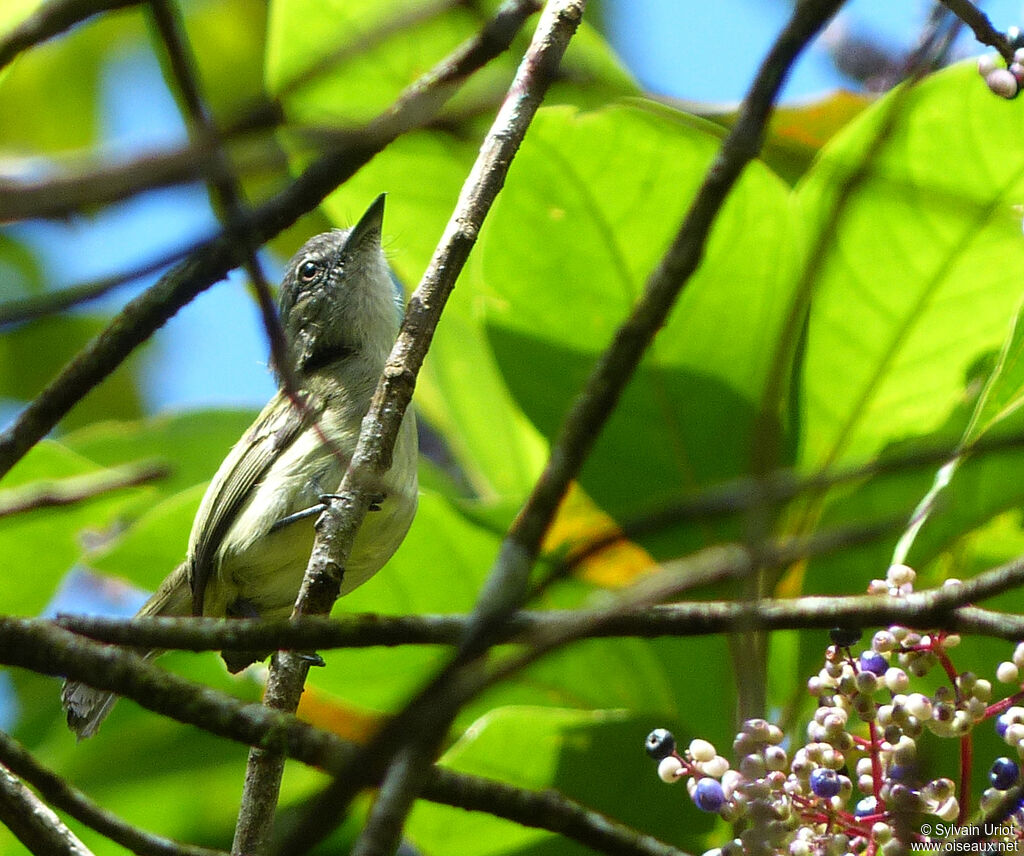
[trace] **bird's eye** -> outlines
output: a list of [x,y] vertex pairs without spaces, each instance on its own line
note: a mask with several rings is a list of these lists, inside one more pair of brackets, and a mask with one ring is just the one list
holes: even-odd
[[304,282],[312,282],[318,275],[321,267],[315,262],[310,260],[306,260],[299,265],[298,270],[298,277]]

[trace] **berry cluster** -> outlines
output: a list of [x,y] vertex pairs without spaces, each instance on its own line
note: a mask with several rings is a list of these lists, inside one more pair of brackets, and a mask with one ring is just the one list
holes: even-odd
[[1016,27],[1010,27],[1006,34],[1006,38],[1015,51],[1009,67],[1002,67],[998,54],[988,54],[978,58],[978,72],[984,78],[989,89],[995,94],[1007,99],[1015,99],[1024,83],[1024,34]]
[[[646,750],[658,763],[658,776],[670,783],[686,778],[688,791],[696,806],[737,825],[739,837],[706,856],[766,856],[779,853],[788,856],[892,856],[939,843],[924,832],[965,827],[971,807],[968,790],[972,761],[971,730],[980,722],[994,718],[996,730],[1018,758],[1024,758],[1024,691],[1019,682],[1024,663],[1024,643],[995,671],[998,681],[1016,685],[1016,694],[992,704],[992,682],[955,669],[948,653],[961,640],[954,634],[893,626],[875,633],[868,647],[855,656],[851,649],[861,638],[860,630],[833,629],[821,670],[807,682],[818,706],[806,729],[806,742],[791,752],[785,748],[782,729],[760,718],[745,722],[733,742],[735,767],[706,740],[695,739],[680,753],[670,732],[658,728],[647,737]],[[1003,805],[1021,789],[1019,762],[1002,756],[990,767],[989,784],[980,800],[986,838],[1002,849],[1024,840],[1024,805],[1018,797]],[[917,757],[919,743],[929,735],[959,740],[960,784],[948,778],[924,779]],[[873,580],[868,593],[899,598],[912,592],[916,572],[904,565],[893,565],[884,580]],[[937,668],[945,675],[942,683],[930,693],[912,691],[911,684]]]

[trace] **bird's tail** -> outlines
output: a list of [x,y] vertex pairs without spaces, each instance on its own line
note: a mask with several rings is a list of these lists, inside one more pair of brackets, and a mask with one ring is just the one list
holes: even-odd
[[[69,727],[81,740],[94,735],[118,698],[114,693],[93,688],[79,681],[65,680],[61,696]],[[183,616],[191,614],[191,593],[183,563],[165,580],[151,598],[140,609],[136,616]],[[147,659],[158,656],[163,651],[138,649],[137,653]]]

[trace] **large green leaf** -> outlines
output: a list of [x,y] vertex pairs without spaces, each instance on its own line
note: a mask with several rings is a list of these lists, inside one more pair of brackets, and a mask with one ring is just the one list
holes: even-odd
[[115,421],[96,422],[66,435],[62,440],[65,445],[97,462],[108,466],[143,458],[158,458],[168,465],[171,473],[157,487],[164,497],[202,482],[209,481],[230,449],[252,422],[256,413],[248,410],[210,410],[173,414],[164,414],[133,422]]
[[[482,232],[477,255],[470,262],[468,286],[480,294],[502,373],[520,405],[546,437],[553,437],[596,359],[632,307],[682,219],[719,144],[717,137],[664,111],[631,104],[583,114],[559,107],[542,110],[513,167],[507,184]],[[754,416],[789,298],[796,251],[788,190],[771,172],[753,163],[726,205],[710,237],[704,261],[689,283],[585,466],[581,484],[610,514],[631,514],[669,501],[685,490],[748,472]]]
[[[334,122],[345,124],[370,120],[392,103],[400,91],[467,40],[476,36],[498,4],[490,1],[474,8],[455,3],[446,8],[416,0],[389,0],[373,3],[348,3],[341,0],[279,0],[272,5],[269,22],[266,82],[273,93],[282,95],[290,119],[320,126]],[[563,60],[560,80],[550,97],[594,105],[638,89],[600,37],[584,22]],[[483,105],[496,110],[535,25],[529,21],[512,51],[495,59],[463,84],[451,105],[457,114],[471,115]]]
[[866,460],[896,440],[930,434],[947,419],[963,394],[966,373],[980,355],[997,348],[1021,295],[1016,270],[1023,255],[1017,206],[1024,193],[1024,160],[1007,151],[1002,141],[1020,136],[1024,122],[1017,105],[991,96],[969,65],[961,65],[931,77],[910,90],[900,89],[862,114],[827,146],[798,191],[813,236],[824,228],[846,187],[851,191],[836,226],[827,235],[810,315],[801,391],[803,430],[800,462],[805,469]]
[[[657,778],[655,766],[641,749],[642,740],[657,721],[619,711],[586,712],[553,708],[507,707],[496,709],[476,723],[441,759],[441,764],[455,770],[494,779],[535,790],[554,788],[603,814],[693,852],[701,852],[714,818],[695,809],[682,787],[668,788]],[[572,854],[592,852],[542,830],[517,825],[483,813],[469,813],[422,802],[412,812],[407,829],[408,838],[426,853],[506,854]]]
[[[37,615],[52,597],[60,581],[85,551],[83,537],[90,534],[106,536],[127,510],[137,505],[143,495],[152,495],[152,489],[147,487],[115,491],[69,506],[31,511],[0,520],[0,553],[4,558],[4,572],[0,577],[0,600],[4,614]],[[43,441],[32,449],[3,480],[3,490],[13,490],[51,480],[100,472],[103,468],[52,441]]]
[[[91,20],[85,25],[23,53],[0,76],[0,113],[5,119],[0,125],[0,149],[13,154],[37,155],[41,152],[66,151],[89,146],[96,142],[100,128],[100,82],[104,68],[111,58],[141,43],[138,12],[132,10],[105,14]],[[8,5],[5,1],[1,15],[8,20]],[[20,1],[14,7],[26,9],[31,5]]]

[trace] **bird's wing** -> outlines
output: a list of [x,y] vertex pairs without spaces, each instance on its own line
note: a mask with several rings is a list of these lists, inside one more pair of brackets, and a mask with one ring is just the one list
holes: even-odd
[[197,519],[202,518],[203,528],[193,535],[188,561],[188,579],[192,594],[192,610],[194,615],[202,615],[204,595],[214,564],[214,559],[224,537],[234,522],[239,510],[272,463],[304,430],[315,422],[324,409],[313,399],[307,398],[301,410],[279,392],[264,408],[247,432],[226,457],[206,492]]

